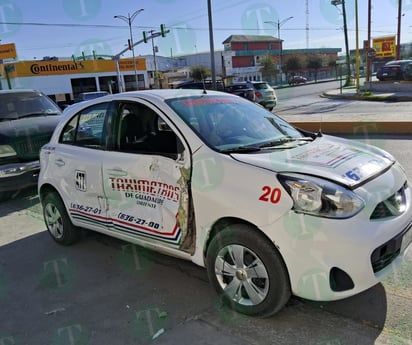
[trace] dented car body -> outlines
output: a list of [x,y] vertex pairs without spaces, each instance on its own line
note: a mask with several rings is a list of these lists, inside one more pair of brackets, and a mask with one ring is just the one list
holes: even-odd
[[47,227],[54,240],[62,244],[70,244],[77,240],[79,227],[96,231],[170,255],[191,261],[207,268],[211,283],[226,302],[239,312],[251,315],[270,315],[280,310],[292,294],[312,300],[335,300],[354,295],[376,284],[400,262],[412,239],[410,227],[412,222],[411,189],[402,168],[390,154],[378,148],[330,136],[303,132],[258,105],[227,93],[198,90],[149,90],[112,95],[71,107],[55,131],[49,143],[43,147],[40,155],[41,169],[38,188]]

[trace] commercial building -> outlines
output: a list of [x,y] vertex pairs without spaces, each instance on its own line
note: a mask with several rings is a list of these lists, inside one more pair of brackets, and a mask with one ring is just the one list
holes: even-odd
[[107,91],[111,93],[140,89],[144,89],[149,87],[149,81],[146,66],[146,62],[144,58],[136,58],[136,70],[134,69],[133,58],[121,59],[117,61],[110,59],[86,59],[82,60],[60,59],[53,57],[39,60],[11,62],[0,65],[1,81],[1,89],[14,89],[31,88],[39,90],[52,97],[57,101],[72,101],[79,94],[83,92],[98,91]]

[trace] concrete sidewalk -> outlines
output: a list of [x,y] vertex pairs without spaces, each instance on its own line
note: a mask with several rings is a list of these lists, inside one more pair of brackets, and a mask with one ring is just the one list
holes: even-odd
[[[399,119],[388,121],[383,120],[369,121],[359,121],[349,120],[344,122],[340,121],[328,120],[326,116],[322,122],[322,132],[330,134],[363,134],[366,129],[369,133],[380,134],[384,134],[407,135],[412,134],[412,122],[400,115]],[[363,101],[396,102],[403,102],[412,101],[412,92],[366,92],[361,89],[358,95],[355,87],[341,88],[335,89],[324,92],[320,97],[335,99],[343,99]],[[319,129],[319,121],[288,121],[297,127],[303,129],[316,133]]]

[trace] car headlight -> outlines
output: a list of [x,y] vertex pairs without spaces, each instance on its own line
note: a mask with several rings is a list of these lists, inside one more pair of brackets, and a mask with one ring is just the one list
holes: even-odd
[[330,218],[349,218],[361,211],[365,204],[361,198],[353,192],[341,186],[330,181],[315,177],[296,174],[289,174],[287,175],[277,175],[280,181],[292,198],[294,203],[293,208],[295,212],[309,214],[315,216]]
[[16,151],[11,147],[13,146],[7,145],[0,145],[0,158],[2,158],[11,157],[16,155]]

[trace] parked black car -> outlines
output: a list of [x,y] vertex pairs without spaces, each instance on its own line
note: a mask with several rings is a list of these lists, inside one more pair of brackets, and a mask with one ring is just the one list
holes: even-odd
[[36,185],[40,168],[39,157],[40,148],[49,141],[54,129],[61,118],[61,110],[51,99],[41,92],[33,90],[0,90],[0,201],[6,200],[16,192],[25,188]]
[[251,101],[255,102],[256,100],[254,89],[249,87],[246,83],[242,82],[238,83],[233,83],[229,85],[226,89],[226,92],[234,94],[250,100]]
[[396,60],[388,62],[383,66],[377,70],[376,78],[381,81],[390,80],[408,80],[412,77],[409,66],[412,64],[412,60],[408,59],[403,60]]

